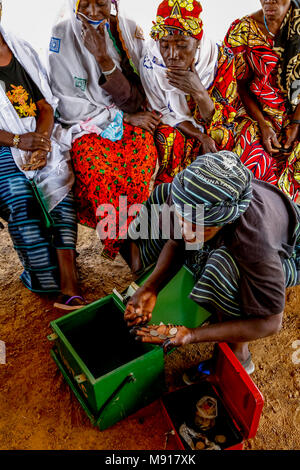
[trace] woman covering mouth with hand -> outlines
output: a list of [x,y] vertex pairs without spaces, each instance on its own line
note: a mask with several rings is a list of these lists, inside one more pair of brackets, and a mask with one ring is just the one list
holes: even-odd
[[158,7],[156,21],[151,31],[152,40],[140,65],[141,78],[151,109],[162,113],[161,123],[155,134],[155,140],[158,150],[160,168],[155,183],[171,182],[175,175],[189,165],[198,155],[219,150],[231,150],[234,145],[234,118],[236,113],[232,104],[237,95],[233,55],[228,48],[219,47],[206,36],[201,18],[202,7],[197,0],[182,1],[164,0]]
[[110,203],[115,216],[109,222],[107,230],[97,230],[104,246],[102,255],[110,259],[115,259],[122,244],[122,235],[126,235],[127,226],[120,229],[118,222],[120,204],[119,196],[127,196],[127,206],[144,202],[148,197],[150,180],[155,168],[157,154],[152,135],[160,121],[159,114],[142,111],[145,97],[136,68],[143,49],[144,43],[141,29],[134,23],[125,19],[124,10],[127,6],[125,1],[116,2],[117,16],[111,15],[111,0],[69,0],[71,18],[55,26],[50,45],[50,79],[54,95],[59,99],[58,108],[59,120],[68,130],[64,137],[73,143],[71,153],[76,177],[75,192],[79,222],[93,228],[107,216],[103,206]]

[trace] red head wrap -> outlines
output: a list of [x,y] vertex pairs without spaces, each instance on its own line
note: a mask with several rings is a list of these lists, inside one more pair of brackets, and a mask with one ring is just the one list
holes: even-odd
[[156,22],[152,28],[150,35],[154,40],[158,40],[170,34],[181,34],[194,37],[199,40],[201,40],[203,33],[203,23],[199,16],[202,11],[201,3],[196,0],[163,0],[158,8]]

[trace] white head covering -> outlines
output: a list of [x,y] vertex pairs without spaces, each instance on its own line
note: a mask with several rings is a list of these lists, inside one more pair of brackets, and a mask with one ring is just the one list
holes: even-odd
[[[183,121],[190,121],[197,126],[188,107],[186,99],[186,94],[180,90],[170,85],[166,77],[166,66],[160,52],[159,42],[151,39],[148,44],[148,49],[144,57],[140,63],[140,73],[142,82],[151,108],[159,112],[163,115],[162,122],[173,127]],[[195,68],[204,87],[207,89],[211,86],[214,80],[217,68],[218,56],[218,45],[203,33],[199,49],[197,49],[195,57]]]
[[[93,55],[84,46],[81,36],[81,22],[75,15],[76,0],[69,0],[70,19],[56,25],[53,30],[50,44],[49,67],[50,80],[53,92],[59,101],[58,110],[60,115],[59,120],[70,127],[69,134],[73,140],[89,132],[96,132],[100,133],[112,123],[120,111],[113,102],[111,96],[99,86],[98,82],[101,75],[101,70]],[[118,16],[120,30],[125,33],[124,42],[131,57],[137,67],[142,53],[142,41],[134,36],[136,25],[128,23],[125,18]],[[117,67],[121,70],[120,57],[106,29],[105,35],[108,53]]]

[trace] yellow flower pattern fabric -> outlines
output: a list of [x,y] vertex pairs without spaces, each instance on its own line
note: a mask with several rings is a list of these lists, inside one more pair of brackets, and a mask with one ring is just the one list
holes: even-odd
[[185,0],[179,1],[173,0],[169,0],[168,4],[169,4],[170,7],[174,7],[176,4],[177,3],[179,4],[180,8],[184,8],[188,11],[190,12],[194,10],[194,1],[192,0]]
[[179,34],[187,36],[191,36],[199,40],[201,40],[203,33],[203,24],[200,15],[202,8],[200,2],[193,0],[165,0],[158,6],[156,21],[153,26],[150,35],[155,40],[159,40],[171,34]]
[[235,71],[234,56],[228,48],[219,47],[218,60],[218,72],[215,78],[214,82],[208,90],[208,92],[214,104],[215,112],[208,127],[203,121],[199,109],[197,105],[192,113],[197,123],[202,125],[206,128],[206,133],[214,139],[220,149],[231,149],[234,144],[233,136],[234,136],[236,110],[234,106],[237,99],[237,86],[235,76]]
[[29,96],[28,92],[21,85],[19,86],[11,85],[11,91],[8,91],[6,94],[10,101],[21,118],[28,117],[36,117],[37,108],[36,105]]

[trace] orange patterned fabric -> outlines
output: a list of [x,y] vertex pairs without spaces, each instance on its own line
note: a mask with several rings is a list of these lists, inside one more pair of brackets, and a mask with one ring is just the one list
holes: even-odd
[[137,127],[124,123],[124,132],[122,140],[115,142],[103,138],[95,134],[88,134],[74,141],[71,153],[76,177],[74,192],[76,200],[78,220],[82,224],[95,229],[100,221],[104,219],[108,220],[107,213],[97,217],[96,212],[104,204],[110,204],[114,207],[117,225],[114,225],[114,220],[109,220],[107,228],[107,238],[103,240],[103,256],[110,259],[115,259],[122,243],[121,237],[126,235],[128,226],[134,217],[128,218],[128,223],[120,228],[118,221],[120,211],[119,202],[119,196],[127,196],[127,208],[135,204],[143,203],[149,197],[149,184],[155,169],[157,158],[157,152],[151,134]]

